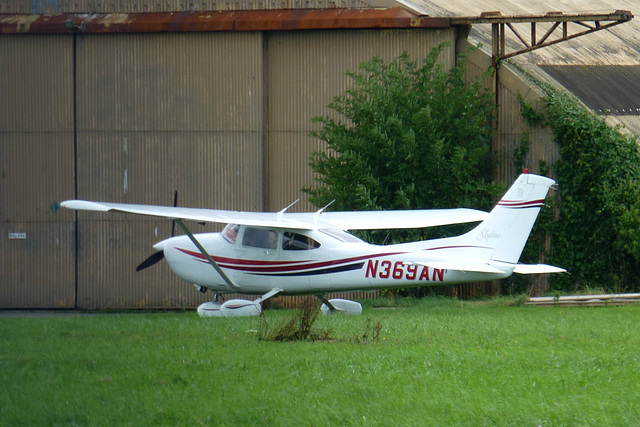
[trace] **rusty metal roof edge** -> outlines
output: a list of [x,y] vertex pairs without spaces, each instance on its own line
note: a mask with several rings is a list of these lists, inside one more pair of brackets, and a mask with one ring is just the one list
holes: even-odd
[[196,32],[219,31],[258,31],[367,28],[449,28],[451,24],[450,18],[434,17],[416,14],[401,8],[387,9],[306,9],[182,12],[131,13],[127,14],[76,14],[40,15],[0,14],[0,34],[39,33],[58,33],[62,34],[83,33],[127,33],[150,32]]
[[597,21],[615,21],[626,22],[631,20],[635,17],[632,12],[627,10],[615,10],[614,12],[608,13],[576,13],[550,12],[542,14],[503,15],[499,12],[486,12],[478,16],[467,16],[451,17],[452,25],[463,24],[476,24],[480,23],[489,24],[528,22],[556,22]]

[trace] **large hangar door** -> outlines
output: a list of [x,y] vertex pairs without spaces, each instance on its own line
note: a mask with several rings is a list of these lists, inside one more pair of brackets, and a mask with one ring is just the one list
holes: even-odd
[[[263,142],[262,33],[211,32],[206,33],[93,34],[79,36],[77,52],[78,142],[78,198],[129,203],[171,205],[177,189],[179,206],[245,210],[262,210]],[[78,227],[78,308],[194,307],[212,298],[211,294],[203,294],[171,273],[165,261],[139,273],[135,273],[135,266],[155,251],[151,245],[170,236],[171,221],[127,215],[80,212]],[[220,226],[188,224],[194,233],[218,230]]]
[[59,201],[74,197],[73,71],[73,35],[3,35],[0,40],[0,308],[73,308],[75,304],[75,240],[73,212],[59,210]]

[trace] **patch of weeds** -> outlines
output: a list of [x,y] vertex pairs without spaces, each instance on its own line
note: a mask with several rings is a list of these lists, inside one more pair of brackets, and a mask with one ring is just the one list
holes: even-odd
[[512,301],[510,305],[512,306],[521,307],[525,305],[529,299],[527,295],[523,294],[516,296]]
[[332,330],[320,328],[312,328],[320,312],[320,305],[311,301],[306,301],[302,308],[295,310],[296,312],[292,317],[286,320],[272,330],[265,316],[261,314],[258,334],[259,340],[282,342],[289,341],[335,341],[348,342],[360,344],[365,344],[378,342],[383,328],[382,321],[384,317],[380,320],[374,320],[367,317],[364,332],[355,334],[351,337],[336,339]]
[[371,343],[378,342],[380,338],[380,333],[383,327],[382,324],[382,319],[375,321],[367,317],[366,321],[365,330],[363,334],[356,334],[352,337],[351,342],[356,343]]
[[303,340],[320,341],[334,340],[331,330],[321,329],[312,330],[312,327],[315,322],[320,311],[320,305],[310,301],[306,301],[301,309],[297,309],[297,314],[290,319],[284,322],[278,327],[275,330],[271,331],[264,315],[261,315],[259,334],[259,339],[262,340],[283,342],[281,341],[299,341]]

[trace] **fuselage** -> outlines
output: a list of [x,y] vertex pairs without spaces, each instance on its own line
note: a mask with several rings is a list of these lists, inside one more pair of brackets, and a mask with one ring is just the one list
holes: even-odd
[[281,289],[281,294],[319,294],[342,291],[413,287],[490,280],[508,277],[513,269],[512,265],[500,266],[504,273],[487,273],[458,271],[431,267],[429,263],[454,260],[467,261],[464,250],[469,249],[475,254],[482,250],[482,242],[468,248],[456,246],[447,239],[383,246],[369,244],[341,230],[295,230],[240,226],[230,224],[220,233],[197,234],[196,238],[239,289],[232,289],[214,269],[187,236],[177,236],[158,243],[155,248],[163,251],[171,269],[180,277],[186,281],[220,293],[234,293],[261,294],[275,288]]

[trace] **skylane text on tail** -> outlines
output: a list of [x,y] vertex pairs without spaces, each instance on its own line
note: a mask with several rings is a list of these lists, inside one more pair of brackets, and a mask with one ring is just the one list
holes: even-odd
[[[259,315],[262,301],[277,295],[315,294],[324,302],[323,312],[342,312],[358,314],[363,310],[357,302],[339,299],[328,300],[323,296],[332,292],[414,287],[503,279],[514,273],[525,274],[565,272],[562,268],[542,264],[522,265],[518,261],[549,189],[555,182],[547,177],[522,173],[490,213],[468,209],[342,212],[288,213],[285,208],[279,212],[260,213],[96,202],[73,200],[63,202],[62,206],[70,209],[109,212],[119,212],[170,218],[178,224],[185,234],[164,240],[153,246],[158,251],[138,266],[139,271],[165,258],[174,273],[203,292],[210,290],[215,294],[214,301],[203,304],[197,309],[201,316]],[[369,244],[347,232],[347,230],[415,228],[481,221],[468,233],[454,237],[383,246]],[[216,222],[227,224],[221,233],[192,234],[184,220]],[[255,300],[232,299],[218,303],[218,295],[227,293],[263,295]]]

